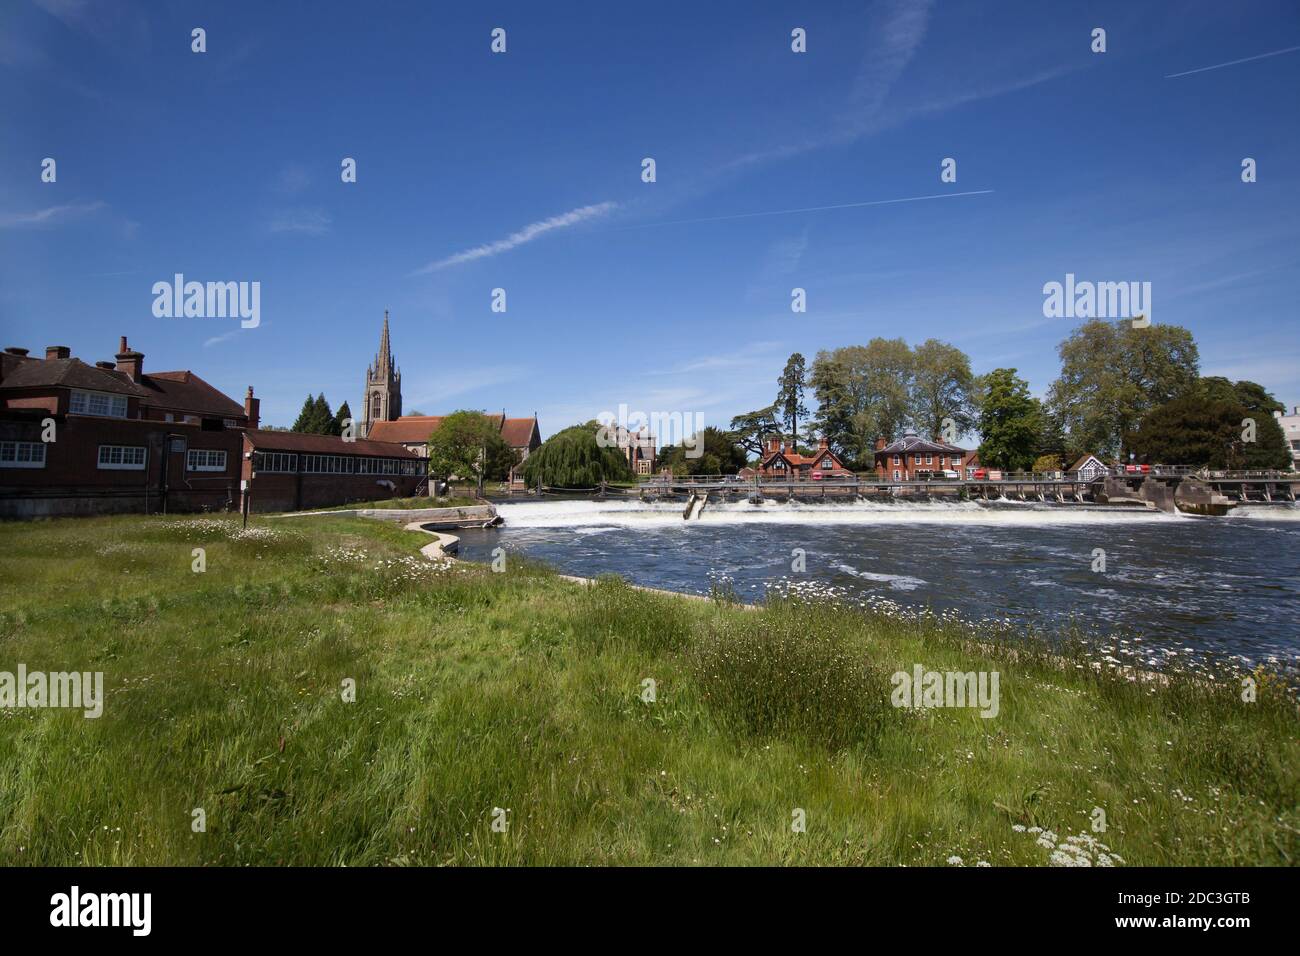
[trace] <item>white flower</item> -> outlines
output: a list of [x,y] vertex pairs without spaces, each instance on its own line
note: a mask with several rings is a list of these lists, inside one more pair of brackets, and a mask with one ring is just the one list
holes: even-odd
[[963,866],[963,861],[961,857],[955,855],[947,858],[946,862],[950,865],[959,866]]

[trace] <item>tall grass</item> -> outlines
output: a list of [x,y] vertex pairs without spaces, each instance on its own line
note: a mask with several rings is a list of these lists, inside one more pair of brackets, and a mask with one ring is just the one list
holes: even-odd
[[[93,721],[74,711],[0,709],[0,864],[854,864],[1047,864],[1069,836],[1096,838],[1114,864],[1291,864],[1297,857],[1299,747],[1293,687],[1278,675],[1258,674],[1256,702],[1241,700],[1241,673],[1170,673],[1155,681],[1119,668],[1098,668],[1083,646],[980,640],[947,621],[913,621],[790,600],[757,611],[646,593],[609,578],[584,588],[515,558],[502,575],[471,564],[431,564],[416,552],[428,538],[385,523],[330,516],[288,524],[255,518],[249,534],[227,519],[118,517],[0,525],[0,669],[104,671],[105,714]],[[899,711],[889,706],[889,675],[919,663],[930,669],[1000,670],[1002,707],[994,720],[970,710]],[[194,548],[205,549],[206,571],[193,572]],[[1095,809],[1105,810],[1106,832],[1092,830]],[[498,807],[510,824],[504,833],[491,828]],[[356,682],[356,702],[343,700],[344,681]],[[806,833],[791,829],[795,811],[805,814]]]

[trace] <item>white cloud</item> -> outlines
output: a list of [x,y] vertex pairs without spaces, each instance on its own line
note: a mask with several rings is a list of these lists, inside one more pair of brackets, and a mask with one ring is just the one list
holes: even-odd
[[413,275],[427,274],[447,267],[497,255],[532,241],[552,231],[568,227],[590,219],[602,216],[616,208],[618,204],[614,202],[603,202],[577,208],[566,213],[527,225],[504,239],[481,245],[433,262],[415,271]]
[[272,234],[285,233],[298,233],[316,236],[323,235],[329,231],[332,221],[328,214],[320,208],[301,208],[279,211],[267,226]]
[[31,226],[48,225],[89,214],[104,208],[108,205],[100,200],[89,203],[58,205],[28,213],[10,213],[0,214],[0,228],[17,228]]

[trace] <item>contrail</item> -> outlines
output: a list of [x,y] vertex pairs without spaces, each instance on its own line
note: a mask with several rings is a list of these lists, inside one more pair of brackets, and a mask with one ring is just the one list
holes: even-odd
[[640,229],[674,225],[734,220],[749,218],[855,208],[939,199],[990,194],[995,190],[988,189],[974,191],[958,192],[892,199],[822,206],[759,212],[659,222],[626,227],[611,231],[624,231],[630,229]]
[[1245,58],[1165,76],[1165,78],[1175,78],[1230,66],[1284,54],[1300,50],[1300,45]]

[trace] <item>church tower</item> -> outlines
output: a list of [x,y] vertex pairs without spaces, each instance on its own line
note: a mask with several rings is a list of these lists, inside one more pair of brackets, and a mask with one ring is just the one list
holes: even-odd
[[390,421],[399,418],[402,413],[401,386],[401,375],[394,362],[391,351],[387,310],[386,309],[378,352],[373,363],[367,370],[363,409],[359,437],[368,437],[373,424],[380,421]]

